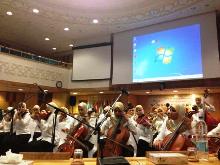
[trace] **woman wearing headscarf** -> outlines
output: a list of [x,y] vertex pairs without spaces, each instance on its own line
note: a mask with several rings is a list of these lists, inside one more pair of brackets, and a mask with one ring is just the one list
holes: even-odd
[[[119,145],[117,146],[121,147],[122,151],[121,153],[114,153],[114,151],[108,148],[106,143],[103,149],[105,154],[106,150],[107,151],[106,155],[103,156],[133,156],[133,147],[127,143],[129,141],[130,135],[129,131],[134,132],[132,133],[136,134],[136,128],[134,124],[130,118],[126,115],[124,105],[122,102],[116,102],[113,107],[114,115],[110,118],[107,119],[103,124],[101,128],[101,133],[107,136],[106,142],[107,144],[107,142],[111,145]],[[119,144],[115,142],[115,137],[112,136],[116,136],[121,133],[122,130],[121,129],[127,130],[127,133],[128,137],[124,142],[124,140]],[[127,144],[127,148],[126,146]]]
[[[40,137],[36,140],[38,141],[33,141],[27,144],[27,151],[34,152],[53,152],[53,148],[57,145],[58,145],[60,138],[59,138],[58,119],[56,119],[56,126],[54,121],[55,119],[55,108],[58,107],[54,102],[51,102],[47,104],[47,107],[45,111],[45,115],[42,115],[43,113],[36,118],[38,127],[39,127],[42,133]],[[55,133],[54,130],[54,126],[55,128]]]
[[[154,140],[153,144],[155,148],[160,150],[164,146],[162,146],[164,138],[168,135],[174,132],[183,121],[183,124],[179,130],[178,133],[180,133],[187,137],[188,137],[188,135],[192,134],[191,128],[191,119],[185,117],[185,109],[184,105],[176,105],[175,107],[171,106],[170,107],[167,112],[167,114],[168,118],[166,119],[165,120],[161,127],[160,132]],[[168,148],[167,150],[169,150]]]

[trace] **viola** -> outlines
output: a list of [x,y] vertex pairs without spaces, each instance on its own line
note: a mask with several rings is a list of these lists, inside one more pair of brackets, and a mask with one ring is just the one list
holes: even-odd
[[189,138],[179,132],[181,132],[180,130],[183,128],[185,120],[188,118],[192,117],[193,114],[198,113],[198,111],[191,111],[187,113],[186,112],[186,117],[183,118],[183,119],[174,131],[174,132],[166,136],[162,142],[162,145],[161,150],[166,151],[177,151],[186,150],[188,146],[189,147],[194,146],[194,145]]
[[123,126],[123,118],[119,118],[119,119],[115,126],[112,127],[108,130],[107,135],[107,139],[104,146],[103,152],[103,156],[107,157],[110,156],[118,156],[122,155],[122,151],[123,147],[127,148],[126,145],[125,145],[129,138],[130,134],[128,128],[124,127]]

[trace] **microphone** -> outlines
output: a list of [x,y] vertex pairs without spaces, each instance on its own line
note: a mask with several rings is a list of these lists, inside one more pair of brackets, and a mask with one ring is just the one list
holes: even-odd
[[127,90],[123,88],[121,90],[122,94],[128,95],[129,94]]
[[37,83],[34,83],[34,85],[36,85],[41,92],[45,95],[47,94],[47,91],[42,89]]

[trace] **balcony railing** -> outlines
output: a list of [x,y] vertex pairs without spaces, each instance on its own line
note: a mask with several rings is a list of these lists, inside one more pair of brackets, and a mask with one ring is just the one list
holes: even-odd
[[6,53],[11,55],[25,58],[31,60],[40,62],[52,65],[54,65],[66,68],[70,68],[72,67],[72,63],[68,63],[52,59],[45,57],[43,57],[39,55],[37,55],[30,53],[25,52],[11,48],[10,48],[0,45],[0,52]]

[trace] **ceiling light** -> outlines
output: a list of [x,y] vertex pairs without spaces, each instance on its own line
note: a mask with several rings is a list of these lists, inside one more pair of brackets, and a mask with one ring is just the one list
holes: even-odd
[[99,21],[97,19],[93,19],[92,23],[93,22],[95,24],[97,24]]
[[47,37],[44,39],[47,41],[51,40]]
[[173,90],[174,94],[175,93],[179,92],[177,90]]
[[37,56],[40,58],[42,56]]
[[98,92],[101,94],[105,93],[101,91],[102,92]]
[[7,11],[6,14],[10,16],[14,14],[10,11]]
[[77,92],[73,92],[74,96],[75,95],[79,94]]
[[144,93],[148,94],[151,92],[148,91]]
[[69,31],[70,30],[67,26],[65,29],[64,27],[64,31]]
[[23,89],[19,88],[18,91],[23,91]]
[[38,9],[34,9],[32,10],[34,14],[35,13],[38,14],[39,12],[39,10]]
[[69,44],[70,47],[73,47],[73,44]]
[[54,48],[51,49],[56,50],[55,46]]

